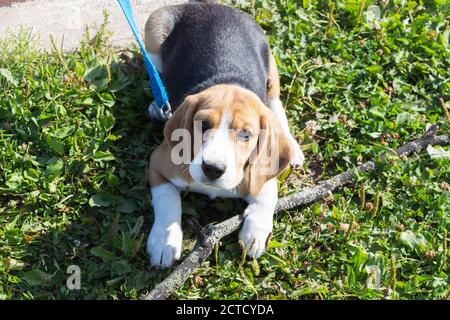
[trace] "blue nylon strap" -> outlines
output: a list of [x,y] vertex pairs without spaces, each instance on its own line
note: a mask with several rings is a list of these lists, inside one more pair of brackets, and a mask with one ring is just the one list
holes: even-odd
[[151,89],[156,103],[161,113],[161,117],[168,119],[171,115],[171,111],[168,96],[157,70],[151,61],[149,56],[139,36],[138,29],[135,22],[129,0],[118,0],[119,3],[138,44],[140,48],[143,55],[146,68],[149,75]]

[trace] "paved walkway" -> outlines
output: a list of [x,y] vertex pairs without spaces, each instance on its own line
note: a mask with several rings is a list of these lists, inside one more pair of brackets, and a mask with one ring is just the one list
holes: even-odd
[[[131,32],[116,0],[0,0],[0,39],[12,31],[14,33],[21,26],[32,28],[33,32],[39,36],[41,48],[50,49],[50,43],[49,38],[52,33],[60,44],[64,37],[64,50],[71,50],[77,46],[84,33],[84,26],[87,25],[95,29],[103,22],[103,9],[110,13],[108,29],[113,32],[112,45],[121,47],[127,46],[134,40]],[[143,35],[145,22],[151,12],[160,7],[166,5],[187,2],[187,0],[130,0],[138,27]]]

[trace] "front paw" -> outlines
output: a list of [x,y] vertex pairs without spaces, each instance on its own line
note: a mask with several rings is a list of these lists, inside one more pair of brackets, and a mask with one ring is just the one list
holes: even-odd
[[167,268],[172,266],[175,261],[179,259],[181,255],[183,234],[181,228],[178,224],[173,224],[167,228],[163,228],[156,226],[153,227],[150,233],[147,243],[147,250],[150,260],[150,264],[158,268]]
[[256,214],[245,217],[244,224],[242,228],[239,233],[239,239],[244,243],[247,254],[249,257],[258,258],[265,252],[267,248],[267,244],[272,231],[272,226],[273,224],[272,219],[269,219],[260,217]]

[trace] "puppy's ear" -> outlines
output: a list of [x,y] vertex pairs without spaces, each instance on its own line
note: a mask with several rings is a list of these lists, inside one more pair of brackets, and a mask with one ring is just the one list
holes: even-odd
[[250,162],[248,167],[249,191],[249,195],[257,195],[261,189],[265,182],[279,175],[288,165],[293,157],[294,153],[293,148],[282,128],[278,120],[271,110],[267,110],[267,112],[263,113],[260,118],[260,133],[258,139],[258,143],[253,154],[250,158]]
[[174,130],[179,129],[186,129],[189,133],[192,140],[193,134],[193,117],[197,109],[198,101],[197,95],[190,95],[185,98],[183,102],[176,110],[173,114],[171,118],[166,122],[164,129],[164,136],[167,143],[171,149],[179,141],[172,141],[171,137]]

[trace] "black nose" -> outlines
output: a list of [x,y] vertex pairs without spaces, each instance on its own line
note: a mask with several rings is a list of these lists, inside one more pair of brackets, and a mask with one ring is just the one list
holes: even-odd
[[221,165],[213,164],[207,164],[207,163],[203,161],[202,165],[202,169],[206,177],[207,177],[211,180],[216,180],[221,177],[224,173],[226,169],[226,167]]

